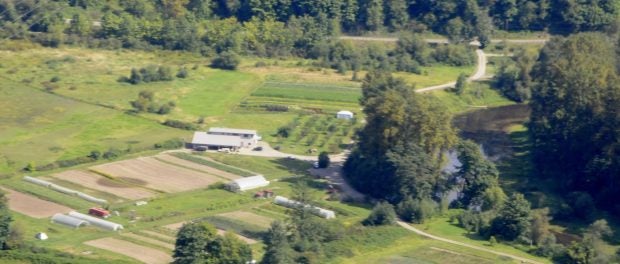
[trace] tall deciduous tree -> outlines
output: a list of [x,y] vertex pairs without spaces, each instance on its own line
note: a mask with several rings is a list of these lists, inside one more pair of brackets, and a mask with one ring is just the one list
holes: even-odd
[[205,250],[210,240],[216,236],[214,230],[208,228],[204,225],[199,223],[189,223],[182,226],[177,235],[177,238],[173,255],[174,263],[180,264],[191,263],[197,263],[206,262],[208,255]]
[[611,207],[618,204],[617,193],[620,189],[620,152],[620,88],[616,71],[616,58],[613,45],[608,37],[601,34],[583,33],[563,39],[556,39],[550,42],[544,47],[532,72],[536,84],[533,88],[530,104],[532,111],[529,125],[529,129],[533,139],[535,163],[543,177],[551,177],[557,180],[565,189],[589,192],[600,205]]
[[[407,195],[426,196],[431,192],[421,190],[428,188],[424,184],[429,184],[431,189],[434,184],[440,162],[441,152],[451,146],[455,140],[454,130],[451,126],[449,114],[435,102],[427,97],[416,95],[412,88],[407,86],[403,80],[392,77],[389,73],[379,72],[371,72],[365,78],[362,91],[363,95],[361,101],[366,115],[367,124],[359,134],[360,138],[357,148],[347,160],[345,164],[345,172],[357,188],[375,197],[387,199],[391,202],[397,203]],[[401,167],[410,169],[416,172],[424,172],[424,175],[414,175]],[[421,189],[416,189],[416,183],[426,183],[420,185]],[[391,152],[396,155],[387,155]]]

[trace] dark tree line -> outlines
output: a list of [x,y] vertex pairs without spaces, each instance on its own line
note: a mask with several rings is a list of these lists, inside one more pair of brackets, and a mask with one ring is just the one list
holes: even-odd
[[[109,1],[76,0],[60,1],[45,0],[34,1],[2,0],[0,4],[0,25],[5,36],[14,37],[25,37],[29,31],[48,33],[44,35],[34,34],[29,37],[48,45],[55,46],[65,42],[69,43],[84,42],[91,46],[143,48],[162,47],[166,49],[195,51],[210,54],[232,51],[237,53],[246,52],[263,56],[276,56],[292,54],[305,56],[319,42],[342,31],[350,33],[383,30],[395,31],[400,30],[417,32],[429,30],[446,35],[453,41],[459,42],[477,37],[484,45],[488,43],[493,28],[512,30],[546,30],[562,33],[602,30],[614,25],[618,14],[617,4],[610,0],[581,1],[577,0],[543,0],[539,1],[515,0],[479,1],[473,0],[417,1],[395,0],[279,0],[258,1],[174,0],[150,1],[145,0]],[[69,10],[74,16],[63,17],[63,10]]]
[[[576,35],[550,42],[544,47],[532,72],[534,83],[530,105],[532,109],[529,128],[534,144],[534,160],[541,177],[555,180],[563,193],[578,192],[567,196],[575,206],[586,205],[588,200],[593,201],[601,207],[620,212],[617,194],[620,190],[620,90],[617,64],[619,57],[616,53],[616,39],[600,34],[589,33]],[[575,209],[577,213],[582,210]]]

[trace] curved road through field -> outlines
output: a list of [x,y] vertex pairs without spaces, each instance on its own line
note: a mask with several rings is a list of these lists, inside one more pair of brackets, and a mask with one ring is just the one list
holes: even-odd
[[[476,49],[477,61],[477,67],[476,72],[467,79],[470,82],[479,80],[485,77],[487,60],[487,56],[482,49]],[[345,36],[340,36],[339,39],[344,40],[365,41],[394,42],[398,41],[398,38],[382,37]],[[490,43],[498,43],[504,41],[508,43],[521,44],[543,44],[549,40],[548,38],[540,38],[538,39],[508,39],[504,40],[500,39],[492,39]],[[416,89],[416,93],[421,93],[451,88],[455,86],[456,81],[448,83]],[[442,44],[446,44],[450,42],[446,39],[436,39],[428,38],[424,40],[429,43]],[[479,41],[473,41],[468,43],[473,46],[480,46]],[[494,56],[498,56],[498,54],[493,54]]]
[[440,237],[427,233],[416,228],[406,223],[401,221],[397,221],[397,224],[406,229],[425,237],[444,242],[477,250],[486,252],[500,256],[508,257],[521,262],[522,263],[543,264],[540,262],[529,259],[501,252],[493,250],[478,246],[468,244],[448,239]]

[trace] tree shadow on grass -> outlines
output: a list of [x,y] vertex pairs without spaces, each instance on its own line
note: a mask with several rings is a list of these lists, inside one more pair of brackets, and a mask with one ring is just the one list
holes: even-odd
[[311,168],[311,163],[307,161],[297,160],[298,159],[283,158],[280,158],[276,159],[272,159],[271,162],[272,163],[276,164],[278,169],[283,170],[285,170],[291,173],[291,175],[296,175],[305,176],[309,175],[308,169]]

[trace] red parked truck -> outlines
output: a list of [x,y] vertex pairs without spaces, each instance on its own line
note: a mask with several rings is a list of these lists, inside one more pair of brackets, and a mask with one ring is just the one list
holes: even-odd
[[110,216],[110,212],[102,208],[90,208],[88,213],[91,215],[103,218],[107,218]]

